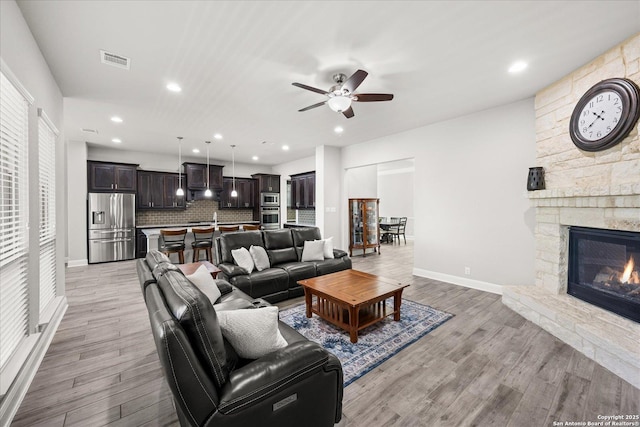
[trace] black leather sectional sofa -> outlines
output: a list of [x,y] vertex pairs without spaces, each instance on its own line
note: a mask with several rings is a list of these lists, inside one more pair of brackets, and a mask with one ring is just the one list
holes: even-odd
[[297,426],[328,427],[340,421],[342,410],[343,384],[342,368],[338,359],[319,345],[308,340],[286,324],[279,322],[279,329],[288,345],[256,360],[241,359],[222,334],[216,314],[222,310],[250,310],[270,304],[263,300],[256,300],[221,279],[214,282],[223,294],[214,304],[172,264],[164,254],[154,251],[137,261],[137,270],[146,304],[159,358],[172,393],[181,426],[272,426],[276,427]]
[[[296,283],[301,280],[352,268],[351,260],[346,252],[338,249],[333,250],[334,258],[320,261],[301,262],[302,251],[306,240],[321,240],[320,232],[317,227],[301,228],[240,232],[223,234],[216,239],[216,253],[217,265],[221,272],[217,277],[227,281],[249,295],[254,298],[262,298],[270,302],[275,302],[303,295],[305,291]],[[252,245],[264,247],[269,257],[271,267],[262,271],[254,271],[250,274],[235,264],[231,251],[243,247],[249,250]]]

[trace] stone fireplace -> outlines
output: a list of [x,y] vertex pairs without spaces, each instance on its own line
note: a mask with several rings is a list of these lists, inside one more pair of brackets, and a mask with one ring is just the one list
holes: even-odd
[[[581,227],[593,229],[640,233],[640,141],[637,124],[627,138],[619,144],[604,151],[586,152],[579,150],[572,142],[568,133],[570,116],[577,101],[591,86],[604,79],[614,77],[626,77],[640,84],[640,35],[636,35],[537,94],[535,100],[537,165],[545,168],[546,189],[527,193],[536,213],[535,241],[536,245],[536,283],[531,286],[503,287],[503,303],[512,309],[621,377],[636,387],[640,387],[640,324],[620,315],[568,294],[569,272],[569,242],[570,228]],[[526,171],[523,171],[523,188],[525,183]]]

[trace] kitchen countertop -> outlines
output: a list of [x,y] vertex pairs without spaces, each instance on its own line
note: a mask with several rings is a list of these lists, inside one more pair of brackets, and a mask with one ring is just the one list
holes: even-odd
[[[204,221],[202,222],[195,222],[176,224],[160,224],[146,225],[136,226],[136,229],[175,228],[185,227],[204,226],[213,226],[215,222],[209,221]],[[235,222],[218,222],[217,225],[231,225],[254,224],[259,224],[259,221],[237,221]]]
[[316,225],[315,224],[299,222],[291,221],[283,223],[283,226],[296,227],[316,227]]

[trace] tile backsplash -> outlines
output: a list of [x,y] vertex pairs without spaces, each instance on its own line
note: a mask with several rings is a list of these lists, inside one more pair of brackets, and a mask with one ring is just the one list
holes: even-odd
[[316,214],[315,209],[299,209],[298,212],[298,222],[305,224],[315,224],[315,216],[316,218],[315,212]]
[[219,210],[219,201],[207,200],[198,200],[188,204],[187,208],[183,210],[161,210],[139,211],[136,214],[136,225],[140,226],[149,225],[182,224],[194,221],[212,221],[214,212],[217,212],[217,218],[218,222],[240,222],[253,220],[253,209],[227,209]]

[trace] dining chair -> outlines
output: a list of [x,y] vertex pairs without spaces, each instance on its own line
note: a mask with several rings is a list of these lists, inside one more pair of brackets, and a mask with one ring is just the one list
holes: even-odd
[[192,228],[192,232],[195,240],[191,243],[193,251],[192,262],[196,262],[199,261],[200,255],[201,250],[205,251],[206,261],[213,262],[212,254],[214,227],[209,227],[205,228]]
[[258,224],[246,224],[242,226],[242,227],[244,231],[253,231],[260,230],[260,225]]
[[177,253],[180,265],[184,263],[185,238],[187,231],[186,227],[185,229],[161,229],[160,233],[159,250],[169,257],[171,253]]
[[406,246],[406,237],[405,233],[407,220],[407,217],[401,217],[396,219],[398,219],[398,225],[393,226],[390,230],[390,233],[395,241],[395,237],[398,237],[398,243],[401,235],[402,235],[404,239],[405,244]]
[[219,226],[218,229],[221,233],[232,232],[240,231],[239,230],[239,225],[234,225],[236,226]]

